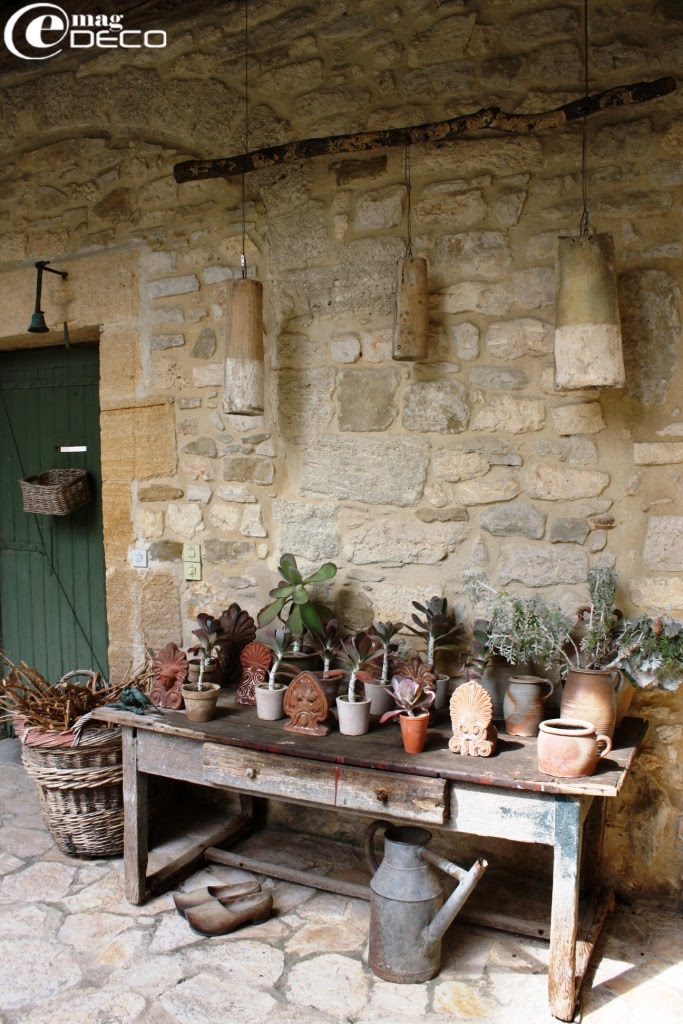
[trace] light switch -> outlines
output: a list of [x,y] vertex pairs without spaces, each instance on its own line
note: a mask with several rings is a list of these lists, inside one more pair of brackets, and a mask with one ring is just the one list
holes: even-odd
[[184,577],[186,581],[201,581],[202,577],[202,566],[200,562],[190,562],[186,561],[184,564]]
[[202,560],[201,555],[201,546],[198,544],[184,544],[182,553],[183,561],[188,562],[196,562],[201,563]]
[[131,554],[131,562],[133,567],[142,568],[148,568],[148,554],[147,550],[141,549],[134,549]]

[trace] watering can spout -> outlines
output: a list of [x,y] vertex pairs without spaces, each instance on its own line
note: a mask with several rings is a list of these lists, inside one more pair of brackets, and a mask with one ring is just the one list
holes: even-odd
[[452,894],[422,933],[422,942],[427,951],[440,943],[445,933],[483,876],[488,867],[488,862],[481,858],[477,859],[468,872],[425,847],[418,852],[421,858],[446,873],[457,879],[458,885]]

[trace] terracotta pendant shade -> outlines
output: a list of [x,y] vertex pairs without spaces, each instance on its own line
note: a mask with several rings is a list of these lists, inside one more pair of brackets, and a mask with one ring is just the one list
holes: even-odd
[[223,397],[223,408],[226,413],[246,415],[260,415],[264,410],[264,352],[263,329],[263,286],[260,281],[244,278],[235,280],[231,285],[230,311]]
[[428,351],[429,319],[428,280],[426,259],[407,256],[399,262],[392,354],[394,360],[416,361],[426,359]]
[[617,289],[613,239],[610,233],[589,236],[559,238],[555,340],[555,388],[562,391],[590,388],[624,388],[625,378]]

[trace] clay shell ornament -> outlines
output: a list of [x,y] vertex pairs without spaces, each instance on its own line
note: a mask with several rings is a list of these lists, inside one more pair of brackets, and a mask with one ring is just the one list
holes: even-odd
[[298,675],[288,687],[284,700],[284,709],[290,720],[284,726],[284,730],[314,736],[326,736],[330,731],[329,726],[323,724],[329,715],[329,707],[327,699],[319,682],[311,673],[303,672]]
[[153,661],[154,680],[150,693],[150,699],[153,705],[172,710],[180,710],[183,706],[183,698],[181,690],[188,677],[188,661],[185,652],[179,649],[175,643],[171,642],[159,651]]
[[482,686],[477,683],[471,682],[459,686],[452,695],[450,702],[450,711],[453,733],[448,745],[452,753],[463,755],[485,757],[491,756],[496,750],[498,733],[493,723],[493,709],[490,696]]
[[251,641],[242,651],[240,655],[240,661],[242,668],[242,676],[235,700],[236,704],[255,706],[255,690],[256,686],[263,684],[267,681],[268,674],[272,661],[272,651],[266,646],[255,641]]

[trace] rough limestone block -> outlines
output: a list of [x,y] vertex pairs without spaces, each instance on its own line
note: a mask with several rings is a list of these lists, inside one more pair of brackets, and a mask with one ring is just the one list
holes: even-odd
[[394,227],[400,224],[403,218],[406,204],[407,191],[404,185],[392,186],[362,194],[357,199],[353,216],[353,228],[358,231],[375,230]]
[[512,259],[509,242],[505,233],[496,231],[471,231],[437,238],[434,257],[435,265],[450,268],[457,267],[458,275],[464,278],[491,281],[498,281],[504,278],[511,265]]
[[421,432],[459,433],[467,429],[470,413],[469,399],[467,389],[457,381],[441,380],[419,382],[411,385],[406,389],[402,422],[404,429]]
[[491,474],[485,478],[458,483],[452,489],[452,497],[454,501],[466,506],[480,504],[486,504],[510,500],[516,497],[520,491],[518,483],[510,477],[495,477]]
[[598,433],[605,428],[601,405],[597,402],[587,402],[554,407],[551,411],[551,415],[553,426],[557,433],[563,436]]
[[358,336],[354,335],[347,336],[335,339],[330,345],[330,356],[333,361],[339,363],[354,363],[361,357],[361,345]]
[[589,526],[585,519],[574,517],[560,517],[551,520],[549,532],[549,538],[550,543],[570,543],[583,544],[588,536],[589,530]]
[[518,434],[536,431],[543,428],[545,420],[545,404],[543,400],[531,399],[517,399],[506,395],[496,396],[494,404],[478,408],[475,412],[471,425],[472,430],[494,433],[501,432]]
[[465,539],[467,528],[442,523],[424,524],[402,516],[387,516],[367,522],[348,524],[344,534],[344,550],[346,558],[354,564],[361,565],[377,563],[388,566],[399,566],[409,564],[423,564],[434,565],[441,561]]
[[140,628],[146,648],[156,651],[171,640],[179,644],[182,638],[180,605],[178,582],[171,572],[148,570],[142,585],[140,604]]
[[463,193],[457,186],[452,192],[447,190],[448,182],[444,185],[428,185],[422,191],[414,209],[414,218],[427,224],[442,223],[452,223],[466,228],[478,225],[485,219],[487,207],[480,191],[476,190]]
[[141,405],[118,409],[102,409],[100,418],[101,428],[101,452],[102,474],[104,481],[128,484],[132,480],[147,480],[152,478],[173,476],[176,471],[177,459],[173,405],[169,403]]
[[542,539],[545,529],[546,515],[538,510],[534,506],[521,502],[514,502],[509,504],[493,507],[482,512],[480,519],[480,526],[492,535],[499,536],[509,536],[520,535],[535,539]]
[[462,282],[451,286],[436,294],[433,299],[436,310],[445,314],[476,313],[491,316],[504,316],[508,311],[510,304],[510,296],[503,285],[474,282]]
[[150,346],[151,350],[167,350],[184,346],[185,342],[185,338],[183,334],[163,334],[154,336],[151,339]]
[[148,297],[152,300],[169,296],[186,294],[199,290],[199,281],[195,274],[169,278],[164,278],[150,283],[147,288]]
[[265,485],[271,484],[274,479],[274,465],[269,459],[257,456],[248,456],[236,455],[227,457],[223,462],[223,475],[225,480],[243,483],[253,483]]
[[209,512],[209,525],[215,529],[227,532],[232,532],[237,530],[241,521],[241,510],[233,506],[219,502],[214,502],[211,506]]
[[129,328],[105,325],[101,328],[99,349],[100,363],[101,399],[116,399],[135,396],[140,376],[141,366],[140,341],[138,332]]
[[544,500],[563,501],[599,496],[610,483],[610,475],[603,472],[573,469],[563,466],[553,466],[547,463],[537,462],[529,465],[527,472],[526,491],[530,497]]
[[241,276],[241,270],[236,268],[217,265],[205,267],[202,273],[202,280],[204,284],[211,285],[233,279],[237,276]]
[[664,516],[653,516],[648,519],[647,529],[643,549],[643,560],[649,569],[660,570],[671,572],[683,570],[683,516],[666,515]]
[[426,523],[468,521],[469,515],[467,508],[459,506],[448,508],[426,508],[417,510],[416,515],[419,520]]
[[240,525],[240,532],[243,536],[252,537],[267,537],[268,535],[263,523],[261,506],[257,505],[246,505],[242,513]]
[[107,566],[126,561],[128,549],[133,540],[133,531],[131,515],[132,493],[131,484],[115,483],[103,481],[102,486],[102,508],[105,555]]
[[216,458],[218,454],[216,443],[212,438],[206,437],[201,437],[194,441],[188,443],[182,451],[187,454],[201,456],[207,458]]
[[164,515],[163,510],[147,508],[141,508],[139,515],[140,530],[142,537],[149,540],[161,538],[163,534],[164,524]]
[[273,504],[273,517],[279,528],[279,548],[314,562],[333,559],[337,556],[340,542],[339,521],[339,511],[336,505],[314,505],[305,503],[276,500]]
[[555,302],[555,294],[556,284],[554,267],[533,267],[513,272],[512,291],[515,304],[522,309],[534,310],[552,306]]
[[626,394],[648,406],[664,401],[678,361],[681,333],[679,285],[671,275],[662,270],[640,269],[626,272],[619,277],[619,296],[626,381],[625,388]]
[[230,541],[213,538],[208,538],[202,542],[204,561],[211,563],[227,563],[231,566],[235,563],[253,561],[256,555],[255,544],[251,541]]
[[675,613],[683,613],[683,577],[679,576],[672,577],[640,577],[632,579],[629,583],[630,596],[634,604],[649,611],[665,611]]
[[160,501],[167,502],[183,497],[183,490],[173,486],[152,484],[139,489],[138,497],[141,502],[153,502]]
[[287,439],[293,441],[314,437],[325,430],[330,423],[334,414],[334,391],[335,371],[330,368],[296,369],[281,369],[277,376],[279,420],[282,435]]
[[193,346],[191,353],[192,358],[199,359],[209,359],[215,354],[217,343],[217,339],[215,331],[209,327],[205,327],[198,336]]
[[255,503],[257,500],[254,494],[245,486],[236,484],[232,485],[221,485],[217,491],[218,497],[228,502],[249,503]]
[[192,539],[196,533],[204,529],[201,509],[196,505],[171,502],[167,507],[166,520],[168,530],[185,539]]
[[472,479],[483,476],[489,472],[490,468],[489,460],[483,454],[447,450],[435,451],[432,462],[434,476],[439,480],[450,482]]
[[531,587],[548,586],[563,583],[571,584],[584,582],[587,578],[588,566],[588,559],[585,551],[538,543],[531,544],[505,545],[501,551],[498,563],[498,575],[501,583],[505,585],[511,582],[519,582]]
[[683,462],[683,442],[654,442],[652,443],[637,443],[633,445],[634,464],[639,465],[663,465],[679,463]]
[[186,496],[188,501],[194,502],[198,502],[205,505],[210,501],[212,493],[212,489],[208,484],[192,483],[193,484],[188,484]]
[[378,369],[348,369],[337,373],[338,421],[340,430],[360,432],[386,430],[396,417],[395,395],[400,381],[400,376],[396,368]]
[[583,465],[597,462],[598,454],[595,442],[587,437],[572,437],[571,440],[552,441],[546,440],[539,440],[534,446],[534,451],[538,456],[553,458],[561,462],[567,462],[572,464]]
[[486,389],[517,390],[523,389],[528,383],[527,375],[521,370],[509,368],[485,366],[473,368],[470,374],[470,380],[472,384]]
[[194,366],[192,371],[194,383],[196,387],[222,387],[224,378],[224,367],[222,363],[216,363],[195,367]]
[[422,496],[428,465],[428,446],[424,442],[396,437],[379,439],[339,439],[331,437],[320,437],[314,446],[305,447],[303,454],[302,494],[326,498],[334,497],[375,504],[412,505]]
[[480,348],[479,342],[480,334],[479,329],[476,325],[469,322],[463,322],[449,328],[449,336],[452,343],[455,347],[456,354],[458,358],[464,361],[472,361],[478,359]]
[[504,322],[491,324],[487,330],[485,342],[488,353],[497,359],[512,360],[527,356],[543,356],[551,353],[553,336],[552,325],[533,318],[520,318]]

